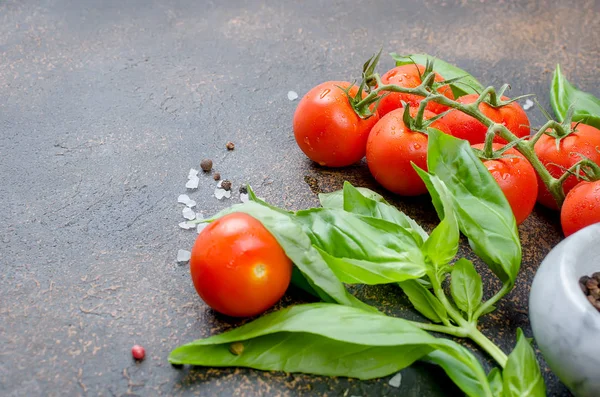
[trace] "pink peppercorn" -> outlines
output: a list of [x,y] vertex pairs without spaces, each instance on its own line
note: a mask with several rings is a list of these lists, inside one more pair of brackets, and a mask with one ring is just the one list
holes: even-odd
[[132,355],[134,359],[142,361],[145,357],[145,350],[142,346],[138,345],[134,345],[132,348]]

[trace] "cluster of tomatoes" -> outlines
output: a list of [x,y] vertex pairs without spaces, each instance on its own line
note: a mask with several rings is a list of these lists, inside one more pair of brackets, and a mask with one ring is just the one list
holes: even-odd
[[[371,117],[361,118],[352,107],[347,95],[356,96],[359,88],[348,82],[330,81],[314,87],[301,100],[295,113],[293,124],[296,141],[303,152],[312,160],[323,166],[342,167],[358,162],[366,155],[368,168],[377,182],[393,193],[408,196],[420,195],[427,192],[425,185],[412,167],[411,162],[423,169],[427,169],[427,136],[424,132],[414,131],[405,123],[403,106],[409,106],[411,116],[415,116],[419,103],[424,97],[397,92],[385,92]],[[558,209],[556,202],[527,159],[515,149],[509,149],[499,157],[482,158],[483,162],[500,186],[513,210],[517,223],[523,222],[533,210],[536,201],[549,208]],[[584,124],[572,124],[573,132],[559,139],[545,134],[534,145],[536,156],[554,177],[558,177],[585,156],[600,165],[600,130]],[[568,235],[591,223],[600,222],[600,182],[583,182],[575,175],[570,175],[563,184],[564,191],[568,194],[562,208],[561,217],[564,234]],[[472,117],[454,108],[429,126],[468,141],[475,148],[482,149],[488,128]],[[516,137],[523,138],[530,136],[530,124],[524,109],[516,102],[496,108],[484,102],[479,105],[479,110],[494,122],[504,124]],[[425,68],[421,65],[409,64],[396,67],[381,76],[381,83],[410,88],[420,86]],[[423,119],[429,119],[447,111],[446,107],[432,101],[427,104]],[[478,99],[478,94],[469,94],[456,99],[460,104],[472,104]],[[450,99],[455,99],[450,86],[444,84],[436,91]],[[496,136],[493,150],[500,150],[507,142]],[[436,73],[435,82],[441,82],[445,79]],[[503,101],[510,99],[502,96]]]

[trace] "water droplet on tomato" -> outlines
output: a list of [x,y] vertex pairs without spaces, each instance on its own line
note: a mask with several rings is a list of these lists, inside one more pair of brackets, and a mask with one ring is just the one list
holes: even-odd
[[330,89],[326,89],[320,94],[320,98],[322,99],[330,93],[331,91]]
[[419,150],[421,147],[421,145],[417,143],[415,143],[414,142],[413,147],[415,150]]

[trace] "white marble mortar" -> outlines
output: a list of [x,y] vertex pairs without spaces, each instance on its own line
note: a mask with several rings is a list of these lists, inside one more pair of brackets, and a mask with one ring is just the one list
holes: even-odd
[[600,313],[590,303],[581,290],[578,282],[581,276],[588,275],[600,271],[600,224],[595,224],[577,232],[557,245],[543,261],[536,274],[531,287],[529,307],[529,315],[535,339],[549,366],[567,387],[578,397],[600,396]]

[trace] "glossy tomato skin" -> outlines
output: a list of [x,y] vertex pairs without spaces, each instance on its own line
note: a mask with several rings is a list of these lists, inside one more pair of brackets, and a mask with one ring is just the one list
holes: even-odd
[[[293,126],[296,141],[301,150],[312,160],[323,166],[334,167],[344,167],[357,162],[364,157],[369,133],[374,124],[380,119],[377,114],[362,120],[355,112],[351,106],[344,91],[338,87],[348,88],[352,83],[341,81],[330,81],[321,84],[310,90],[300,101],[294,115]],[[358,86],[353,86],[349,94],[354,97],[358,90]]]
[[[380,77],[383,84],[393,84],[408,88],[414,88],[422,83],[421,76],[426,69],[423,65],[408,64],[393,68]],[[417,107],[423,97],[416,95],[393,92],[387,92],[385,97],[382,98],[378,107],[378,112],[381,117],[394,110],[403,107],[402,100],[411,107]],[[449,108],[431,101],[427,105],[425,109],[437,114],[441,113]],[[449,84],[439,88],[437,91],[450,99],[455,99]],[[445,79],[435,72],[435,81],[440,82]]]
[[292,263],[276,240],[258,220],[244,213],[232,213],[212,222],[198,236],[192,250],[190,262],[191,276],[196,290],[205,303],[216,311],[229,316],[240,317],[254,316],[263,312],[275,304],[284,294],[290,282],[292,270]]
[[[427,192],[426,186],[413,168],[411,162],[423,169],[427,170],[427,136],[419,132],[414,132],[407,128],[403,121],[404,109],[396,109],[385,116],[373,127],[367,143],[367,163],[371,173],[378,183],[388,190],[397,194],[407,196],[414,196],[423,194]],[[442,122],[436,121],[430,126],[447,133],[448,129]],[[425,111],[425,119],[435,117],[434,113]],[[411,115],[415,117],[417,109],[411,107]]]
[[[494,122],[503,124],[514,134],[518,137],[525,137],[530,135],[530,124],[527,115],[521,106],[517,102],[513,102],[508,105],[498,108],[494,108],[485,103],[480,104],[479,109],[483,113]],[[457,110],[453,110],[446,114],[442,119],[450,129],[452,135],[458,138],[468,140],[471,145],[484,142],[487,131],[487,127],[472,117],[464,113]],[[478,94],[471,94],[459,98],[457,101],[462,104],[470,104],[475,102],[479,96]],[[493,142],[502,143],[508,143],[503,139],[496,135]],[[502,97],[502,100],[508,100],[508,97]]]
[[[527,159],[515,149],[510,149],[504,153],[509,157],[503,157],[499,159],[483,160],[484,164],[499,185],[506,197],[510,205],[516,220],[517,224],[521,224],[530,214],[535,206],[538,190],[536,172]],[[495,151],[505,146],[495,142],[493,145]],[[472,147],[479,149],[483,149],[485,144],[477,144]]]
[[566,197],[561,210],[561,223],[563,231],[566,237],[589,225],[600,222],[600,181],[588,182],[583,181],[570,190]]
[[[557,147],[556,139],[544,134],[536,143],[534,148],[537,156],[553,177],[558,178],[565,172],[561,168],[567,169],[582,159],[578,153],[583,155],[600,165],[600,130],[588,125],[572,123],[572,127],[576,130],[569,135],[561,139]],[[538,178],[539,191],[538,194],[538,202],[546,207],[557,210],[558,206],[554,199],[542,181]],[[575,176],[569,176],[563,184],[563,188],[566,195],[576,185],[581,181]]]

